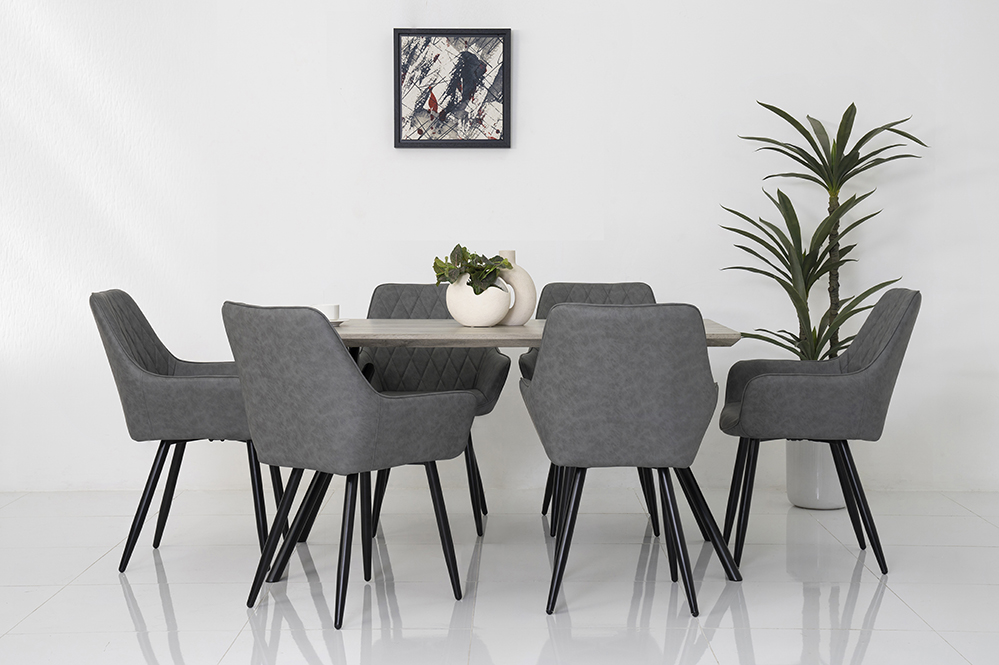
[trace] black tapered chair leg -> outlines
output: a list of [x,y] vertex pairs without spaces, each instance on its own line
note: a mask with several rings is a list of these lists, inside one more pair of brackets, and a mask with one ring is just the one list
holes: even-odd
[[328,481],[330,475],[316,471],[313,476],[304,498],[292,523],[288,534],[284,540],[266,579],[267,583],[275,583],[282,578],[297,544],[301,542],[300,537],[306,526],[314,504],[320,500],[320,495],[323,484]]
[[726,543],[729,542],[736,516],[739,502],[739,498],[748,452],[748,439],[744,438],[740,438],[735,463],[725,516],[724,529],[723,535]]
[[246,444],[254,508],[254,514],[256,525],[259,547],[262,552],[267,536],[268,530],[262,478],[259,464],[259,460],[252,442],[247,440]]
[[453,542],[437,468],[436,462],[426,462],[425,466],[444,556],[455,599],[461,601],[462,593]]
[[298,538],[298,542],[306,542],[309,536],[320,511],[321,511],[323,501],[333,477],[332,474],[322,473],[323,479],[322,484],[317,491],[313,504],[310,511],[310,515],[301,532]]
[[[689,477],[681,474],[681,469],[674,469],[677,479],[687,501],[689,506],[691,506],[693,515],[702,537],[703,541],[710,542],[712,538],[711,534],[705,522],[702,514],[694,508],[695,501],[692,495],[694,489],[690,487],[690,480],[693,478],[692,473]],[[696,480],[694,484],[697,492],[700,493],[699,488],[696,488]],[[689,472],[689,469],[682,470]]]
[[171,445],[176,442],[165,440],[160,443],[144,487],[126,542],[119,566],[119,572],[125,572],[129,561],[138,539],[155,491],[156,486]]
[[863,527],[857,506],[856,499],[849,477],[841,448],[834,442],[829,442],[830,448],[834,461],[847,510],[861,550],[866,549]]
[[370,581],[372,565],[372,531],[371,508],[371,471],[360,472],[360,507],[363,572],[365,581]]
[[638,468],[638,472],[644,492],[646,503],[655,537],[660,537],[659,517],[656,503],[655,486],[651,469],[647,468]]
[[664,529],[667,533],[667,538],[673,541],[677,558],[679,570],[692,616],[698,616],[699,613],[691,568],[690,560],[686,545],[674,490],[668,470],[660,467],[659,471],[660,491],[662,498],[664,521]]
[[722,535],[691,470],[687,469],[673,469],[682,486],[695,516],[699,516],[699,523],[704,525],[708,535],[706,539],[712,543],[729,580],[734,581],[741,581],[743,577]]
[[474,450],[471,433],[469,433],[468,440],[468,451],[470,452],[472,460],[472,465],[475,473],[479,496],[479,505],[482,515],[488,515],[488,508],[486,502],[481,474],[477,460],[477,456]]
[[175,444],[170,468],[164,488],[153,541],[153,548],[158,548],[161,541],[162,536],[169,514],[186,446],[186,442],[181,441]]
[[390,469],[386,468],[377,471],[373,494],[372,515],[372,536],[373,538],[377,530],[381,509],[390,473]]
[[860,516],[868,535],[869,540],[882,574],[888,574],[888,569],[881,544],[870,508],[848,443],[844,440],[838,442],[844,459],[848,477],[857,501]]
[[292,470],[288,480],[287,486],[283,488],[281,501],[278,506],[274,521],[269,531],[267,540],[260,557],[247,602],[247,607],[253,607],[269,569],[280,538],[282,534],[281,525],[287,522],[287,518],[304,471],[303,469],[297,468]]
[[347,475],[345,489],[339,551],[335,595],[334,627],[338,630],[342,627],[349,573],[352,540],[358,485],[358,473]]
[[551,503],[550,528],[550,536],[554,538],[557,534],[560,510],[560,504],[562,497],[562,491],[563,467],[556,467],[553,484],[553,491]]
[[666,522],[667,513],[666,506],[667,497],[663,492],[661,479],[660,482],[660,498],[662,502],[663,510],[663,523],[666,530],[661,539],[665,541],[671,581],[675,583],[679,580],[677,554],[676,545],[673,538],[670,536],[670,532]]
[[736,566],[740,565],[747,532],[753,488],[759,449],[759,440],[749,438],[747,447],[746,462],[741,494],[733,556]]
[[477,536],[481,537],[484,533],[480,503],[480,495],[477,484],[477,475],[474,467],[474,463],[470,448],[466,447],[464,457],[471,505]]
[[[272,465],[270,467],[270,473],[275,500],[276,504],[280,504],[283,498],[284,492],[284,488],[281,474],[280,467]],[[280,527],[283,535],[287,535],[289,526],[286,520]]]
[[549,505],[553,495],[556,471],[556,468],[554,464],[550,463],[544,494],[541,514],[546,514],[548,511]]
[[587,469],[583,468],[575,468],[567,491],[566,512],[555,553],[552,576],[548,600],[545,612],[550,615],[554,612],[555,606],[567,563],[571,541],[578,512]]

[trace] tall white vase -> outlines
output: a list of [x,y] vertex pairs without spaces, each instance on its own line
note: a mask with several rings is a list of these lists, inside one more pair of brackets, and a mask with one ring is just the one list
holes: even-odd
[[845,507],[845,502],[829,444],[820,442],[803,440],[801,441],[787,441],[786,446],[787,497],[794,506],[809,509],[836,509]]
[[516,263],[516,250],[501,250],[498,254],[509,261],[513,267],[509,270],[504,270],[500,272],[502,278],[514,292],[514,302],[505,316],[498,325],[512,326],[523,325],[533,316],[537,300],[537,291],[533,280],[527,272]]
[[476,295],[471,286],[467,286],[468,274],[462,274],[456,282],[450,284],[446,292],[446,302],[447,308],[452,317],[464,326],[473,327],[489,327],[497,324],[509,311],[511,298],[510,293],[503,279],[497,279],[495,285],[500,288],[489,287],[481,295]]

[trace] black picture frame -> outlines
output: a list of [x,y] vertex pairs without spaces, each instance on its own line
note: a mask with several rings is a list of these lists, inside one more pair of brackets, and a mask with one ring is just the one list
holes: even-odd
[[396,148],[509,148],[511,144],[511,115],[511,29],[409,29],[395,28],[394,33],[394,144]]

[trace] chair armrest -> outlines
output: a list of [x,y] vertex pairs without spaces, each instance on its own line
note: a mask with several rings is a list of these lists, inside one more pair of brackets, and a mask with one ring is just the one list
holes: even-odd
[[[163,376],[150,374],[139,379],[137,388],[142,393],[144,406],[136,424],[143,434],[139,440],[167,439],[184,440],[213,439],[248,440],[250,436],[243,397],[238,376]],[[132,434],[132,422],[128,427]]]
[[747,436],[764,439],[782,438],[824,440],[855,439],[878,440],[883,429],[888,402],[873,394],[868,376],[861,372],[846,374],[762,374],[749,379],[744,388],[739,416],[739,429]]
[[538,348],[533,348],[520,356],[518,362],[522,377],[528,379],[532,379],[536,367],[538,355]]
[[736,362],[729,371],[726,386],[725,403],[736,402],[742,400],[745,387],[750,380],[762,375],[772,374],[776,375],[797,374],[809,375],[820,374],[839,374],[839,367],[837,361],[808,361],[784,359],[756,359]]
[[484,355],[476,373],[473,388],[483,394],[485,400],[477,407],[476,415],[484,415],[489,413],[494,407],[505,384],[511,364],[510,358],[496,349],[489,349]]
[[377,439],[373,448],[374,459],[371,468],[377,469],[454,458],[464,451],[475,412],[477,400],[473,392],[467,391],[449,391],[445,392],[417,393],[400,396],[390,396],[380,395],[379,422]]
[[234,361],[222,362],[195,362],[182,360],[178,360],[174,372],[174,376],[187,377],[221,376],[232,377],[238,377],[238,373],[236,365]]

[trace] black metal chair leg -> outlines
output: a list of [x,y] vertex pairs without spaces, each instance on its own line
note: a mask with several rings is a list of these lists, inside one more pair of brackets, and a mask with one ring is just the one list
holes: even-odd
[[863,529],[856,502],[856,498],[851,485],[841,449],[835,442],[828,442],[833,457],[848,513],[857,538],[860,549],[866,549],[866,546]]
[[316,471],[313,476],[304,498],[292,523],[289,532],[285,538],[267,577],[266,582],[273,583],[279,581],[283,576],[296,546],[301,541],[300,536],[308,522],[314,504],[319,501],[319,495],[324,482],[328,480],[330,474]]
[[464,455],[470,500],[477,536],[481,537],[484,533],[483,528],[482,517],[480,505],[480,494],[477,485],[476,473],[470,448],[466,447]]
[[559,522],[560,504],[562,497],[562,493],[563,467],[556,467],[553,485],[553,490],[551,507],[550,526],[550,537],[556,537]]
[[647,468],[638,468],[638,472],[645,497],[646,504],[652,525],[654,537],[660,537],[659,517],[656,505],[655,485],[652,474],[651,469]]
[[276,512],[275,519],[269,532],[268,537],[260,557],[247,602],[247,607],[253,607],[268,571],[281,535],[280,525],[286,522],[304,470],[297,468],[292,470],[288,480],[287,486],[282,493],[282,498]]
[[555,557],[549,595],[545,613],[551,615],[554,610],[567,562],[568,556],[586,474],[586,468],[575,468],[568,492],[567,508],[560,535]]
[[175,441],[164,440],[160,443],[148,476],[127,538],[125,548],[119,566],[119,572],[125,572],[150,506],[155,489],[170,447]]
[[323,473],[322,485],[318,489],[310,511],[310,515],[301,532],[298,538],[298,542],[306,542],[309,536],[320,511],[321,511],[323,501],[333,477],[332,474]]
[[186,446],[186,442],[181,441],[175,444],[169,472],[164,488],[153,541],[153,548],[158,548],[161,541],[162,536],[169,514]]
[[673,541],[677,557],[681,577],[692,616],[698,616],[699,612],[696,597],[689,556],[686,545],[677,504],[675,492],[667,468],[659,468],[660,492],[662,496],[664,519],[664,529],[667,533],[667,538]]
[[748,454],[748,439],[744,438],[740,438],[731,484],[725,516],[724,529],[723,535],[726,543],[729,541],[736,516],[739,500],[739,496]]
[[[280,467],[272,465],[270,467],[270,473],[275,500],[275,504],[280,504],[283,498],[284,490]],[[281,526],[282,532],[283,535],[287,535],[289,527],[286,520]]]
[[747,446],[746,463],[736,530],[735,546],[733,554],[734,560],[737,566],[741,564],[741,558],[744,547],[749,518],[750,508],[759,449],[759,440],[749,438]]
[[473,468],[475,473],[479,496],[479,504],[482,515],[488,515],[488,508],[486,502],[481,474],[477,460],[477,456],[474,450],[471,433],[469,433],[468,440],[468,450],[471,454]]
[[[692,473],[689,477],[681,474],[681,469],[674,469],[677,479],[687,501],[690,506],[703,540],[707,542],[711,541],[712,537],[701,513],[694,509],[695,502],[692,493],[695,489],[698,494],[701,492],[694,482],[694,488],[690,488],[690,480],[693,478]],[[689,472],[689,469],[682,470]]]
[[708,533],[707,539],[712,543],[729,580],[734,581],[741,581],[743,578],[714,519],[691,470],[687,469],[673,469],[682,486],[695,516],[699,516],[699,523],[703,524]]
[[251,440],[246,442],[254,509],[254,513],[257,531],[259,548],[262,552],[267,536],[267,527],[266,506],[264,498],[262,478],[259,465],[259,460]]
[[360,506],[363,571],[365,581],[370,581],[372,564],[372,532],[371,509],[371,472],[360,472]]
[[386,468],[377,471],[375,485],[373,494],[372,517],[372,538],[376,533],[382,505],[390,473],[390,469]]
[[346,477],[346,482],[344,500],[336,583],[335,598],[334,627],[339,630],[342,626],[349,572],[352,540],[358,485],[358,474],[351,474]]
[[462,593],[453,542],[446,511],[443,494],[441,488],[436,462],[426,462],[425,466],[444,556],[455,599],[461,601]]
[[871,511],[862,486],[850,448],[846,440],[839,442],[849,479],[858,504],[860,515],[868,535],[869,540],[882,574],[888,574],[888,569],[883,551]]
[[541,514],[546,514],[548,511],[549,505],[552,498],[554,487],[556,471],[555,465],[550,463],[550,465],[545,488],[542,507]]

